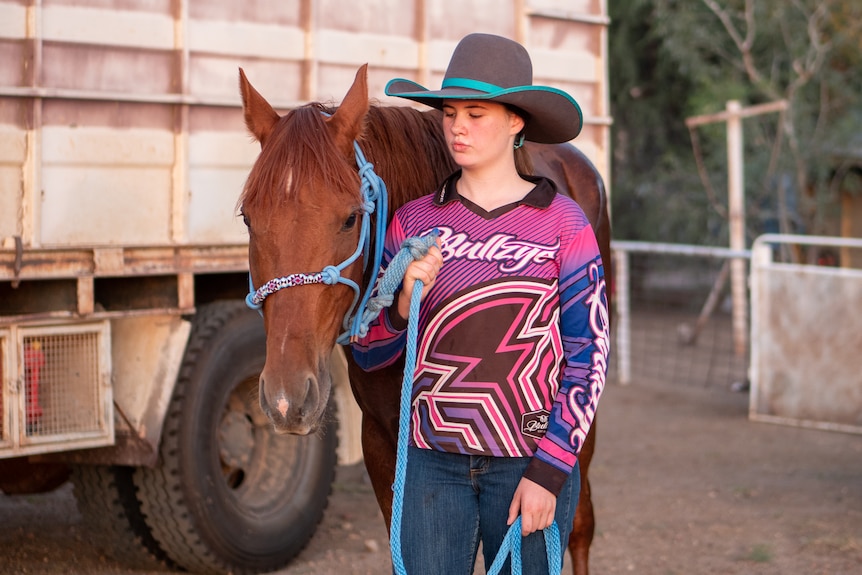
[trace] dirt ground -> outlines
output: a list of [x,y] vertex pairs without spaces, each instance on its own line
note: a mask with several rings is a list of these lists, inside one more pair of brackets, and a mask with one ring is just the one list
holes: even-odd
[[[591,557],[592,574],[686,575],[707,573],[759,575],[822,575],[862,574],[862,436],[749,422],[747,418],[747,395],[722,389],[632,384],[625,387],[609,385],[599,410],[599,442],[591,473],[598,526]],[[169,572],[133,571],[104,558],[89,544],[68,484],[48,495],[0,497],[0,574],[164,575]],[[340,468],[327,514],[311,544],[281,575],[384,575],[392,572],[384,525],[361,465]]]

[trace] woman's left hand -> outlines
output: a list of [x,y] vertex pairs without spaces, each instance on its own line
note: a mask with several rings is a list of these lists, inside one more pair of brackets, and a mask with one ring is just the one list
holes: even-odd
[[507,524],[511,525],[520,514],[522,521],[522,536],[547,528],[553,523],[555,514],[556,498],[550,491],[528,479],[522,477],[514,495],[509,510]]

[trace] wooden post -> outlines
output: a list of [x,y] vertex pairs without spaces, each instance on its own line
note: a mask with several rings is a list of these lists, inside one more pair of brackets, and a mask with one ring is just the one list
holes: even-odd
[[300,12],[301,25],[304,35],[303,75],[300,98],[305,101],[311,101],[318,97],[318,58],[316,53],[317,31],[317,20],[316,3],[311,0],[302,0]]
[[[729,243],[731,250],[744,250],[746,246],[743,142],[742,119],[748,117],[766,113],[786,110],[789,106],[786,100],[742,108],[738,100],[727,101],[725,112],[688,118],[685,124],[690,128],[710,123],[725,121],[727,128],[728,183]],[[732,314],[735,354],[740,357],[745,355],[748,344],[748,301],[746,283],[746,263],[744,259],[734,258],[731,262],[731,289],[733,308]]]
[[[21,182],[21,214],[19,227],[16,232],[22,239],[24,245],[35,247],[41,245],[42,237],[40,192],[42,188],[42,123],[43,101],[41,97],[32,97],[31,102],[32,121],[26,132],[25,157],[22,167]],[[28,79],[29,86],[35,89],[41,88],[43,80],[43,23],[42,0],[33,0],[27,8],[26,31],[26,38],[32,41],[33,50]]]
[[[745,250],[745,208],[743,143],[742,120],[740,114],[741,106],[738,101],[733,100],[726,103],[727,119],[728,192],[729,236],[729,245],[732,250]],[[731,261],[731,289],[733,308],[732,319],[735,356],[744,357],[747,347],[748,305],[748,296],[746,288],[746,272],[744,260],[736,258]]]
[[[178,105],[173,128],[174,144],[173,163],[171,171],[171,200],[170,239],[172,243],[182,243],[188,239],[187,220],[190,200],[189,189],[189,146],[190,112],[188,103]],[[190,91],[190,74],[189,19],[188,0],[180,0],[175,4],[174,21],[174,49],[178,56],[177,83],[181,96],[188,96]]]
[[430,21],[427,4],[425,0],[416,0],[414,7],[415,7],[416,27],[415,33],[418,50],[417,80],[420,85],[429,86],[431,81],[431,65],[429,52],[430,32]]

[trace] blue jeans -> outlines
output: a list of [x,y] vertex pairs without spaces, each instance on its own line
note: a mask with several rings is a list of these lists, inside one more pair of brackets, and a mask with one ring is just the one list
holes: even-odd
[[[481,540],[486,568],[491,565],[508,529],[508,511],[515,490],[530,459],[463,455],[409,447],[403,510],[401,542],[407,575],[472,575],[480,541]],[[577,465],[557,498],[555,517],[561,536],[561,549],[565,551],[571,529],[580,490],[580,475]],[[543,531],[538,531],[522,539],[522,563],[524,574],[537,575],[549,573]],[[507,562],[500,574],[510,574],[510,561]]]

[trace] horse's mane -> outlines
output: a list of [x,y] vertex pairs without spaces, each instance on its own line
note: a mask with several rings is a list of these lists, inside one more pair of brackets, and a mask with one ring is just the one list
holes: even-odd
[[363,134],[359,142],[368,160],[374,164],[375,171],[386,183],[389,194],[389,203],[392,211],[411,199],[433,192],[435,187],[457,167],[448,152],[442,130],[440,115],[438,111],[421,112],[410,107],[393,107],[371,106]]
[[[326,115],[336,111],[319,103],[312,103],[292,110],[279,120],[249,175],[239,205],[268,205],[279,200],[269,190],[285,190],[285,197],[291,197],[305,184],[318,180],[329,190],[350,190],[359,195],[359,183],[355,164],[340,153],[325,126]],[[376,172],[386,183],[391,211],[413,198],[430,192],[456,167],[447,151],[441,129],[439,114],[432,112],[422,112],[406,107],[386,107],[371,105],[359,143],[367,160],[373,164]]]

